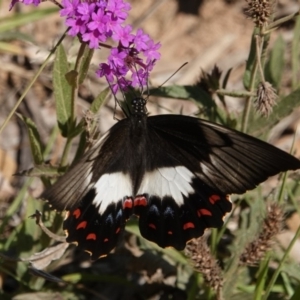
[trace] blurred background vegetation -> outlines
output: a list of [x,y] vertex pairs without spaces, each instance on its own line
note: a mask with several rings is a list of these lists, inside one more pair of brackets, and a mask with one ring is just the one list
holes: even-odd
[[[0,124],[1,128],[0,147],[0,299],[7,299],[248,299],[300,299],[300,242],[298,238],[300,221],[300,208],[299,174],[271,178],[254,190],[240,196],[233,196],[234,209],[220,230],[206,230],[205,236],[182,253],[171,249],[162,249],[141,238],[135,220],[129,222],[124,237],[114,252],[92,263],[88,254],[70,246],[58,243],[44,233],[31,217],[38,209],[46,226],[53,232],[63,236],[61,227],[64,214],[53,212],[47,204],[37,199],[51,177],[63,173],[66,168],[59,168],[62,156],[70,163],[82,149],[85,139],[84,117],[91,104],[95,122],[102,134],[113,125],[114,99],[107,98],[107,82],[97,79],[94,73],[97,65],[106,59],[106,50],[95,51],[84,82],[79,87],[76,102],[76,114],[79,126],[67,140],[61,132],[56,120],[62,120],[65,111],[60,110],[65,99],[54,92],[61,86],[66,86],[64,74],[72,70],[80,46],[77,39],[65,38],[55,54],[48,56],[66,29],[54,3],[46,2],[36,7],[18,4],[9,12],[9,1],[1,1],[0,20]],[[300,2],[295,0],[274,0],[274,12],[270,16],[269,22],[287,19],[267,33],[254,28],[256,23],[244,13],[248,6],[244,0],[203,0],[177,1],[173,0],[143,1],[131,0],[132,9],[128,20],[136,28],[142,27],[157,42],[162,42],[162,56],[151,75],[151,95],[148,106],[149,114],[173,113],[198,116],[247,132],[300,157],[300,143],[298,126],[300,113],[300,19],[294,15],[299,12]],[[256,91],[261,78],[255,57],[256,47],[253,32],[260,35],[261,63],[265,78],[279,94],[273,112],[267,117],[257,112]],[[156,89],[185,62],[189,63],[171,78],[162,88]],[[256,252],[246,247],[251,240],[261,250]],[[267,231],[272,242],[263,240]],[[122,119],[122,113],[118,109],[117,117]]]

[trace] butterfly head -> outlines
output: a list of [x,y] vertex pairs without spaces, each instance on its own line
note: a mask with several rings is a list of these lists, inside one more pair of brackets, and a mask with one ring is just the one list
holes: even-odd
[[132,107],[132,111],[134,115],[146,115],[147,113],[146,103],[147,103],[146,99],[145,99],[141,97],[135,97],[137,98],[133,98],[131,105]]

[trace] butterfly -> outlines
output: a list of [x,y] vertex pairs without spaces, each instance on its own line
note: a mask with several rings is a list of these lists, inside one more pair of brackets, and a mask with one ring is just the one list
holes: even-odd
[[41,195],[42,199],[47,199],[54,209],[68,211],[63,227],[67,234],[67,242],[76,244],[90,254],[93,260],[106,255],[115,247],[128,219],[135,214],[139,219],[139,228],[142,236],[164,248],[170,246],[182,251],[189,240],[201,236],[206,228],[219,227],[223,225],[223,216],[232,210],[229,194],[241,194],[254,188],[269,177],[283,171],[300,169],[300,161],[291,155],[265,142],[240,132],[197,118],[181,115],[165,115],[147,116],[146,100],[142,98],[134,98],[131,104],[132,110],[125,118],[118,122],[95,143],[69,170]]

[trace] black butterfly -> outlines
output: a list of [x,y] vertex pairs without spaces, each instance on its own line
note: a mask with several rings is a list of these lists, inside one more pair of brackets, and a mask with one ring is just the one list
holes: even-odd
[[96,259],[107,254],[115,247],[128,219],[133,214],[139,216],[139,226],[142,236],[162,247],[171,246],[181,251],[190,239],[201,236],[206,228],[222,226],[224,215],[232,210],[229,194],[235,193],[240,194],[255,187],[269,177],[283,171],[300,169],[300,160],[267,143],[237,131],[200,119],[179,115],[161,115],[148,117],[146,111],[146,100],[138,97],[132,101],[133,112],[113,126],[94,146],[51,187],[42,194],[41,198],[47,199],[55,209],[69,211],[63,226],[67,233],[67,242],[74,242],[91,254],[92,259]]

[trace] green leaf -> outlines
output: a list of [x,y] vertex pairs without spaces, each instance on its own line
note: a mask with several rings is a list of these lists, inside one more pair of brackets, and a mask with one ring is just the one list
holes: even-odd
[[[226,73],[223,81],[221,87],[223,88],[221,89],[226,89],[227,84],[232,70],[232,68],[230,68]],[[224,95],[218,95],[219,98],[223,105],[225,109],[226,111],[227,109],[227,107]]]
[[4,32],[0,33],[0,40],[3,41],[19,40],[26,41],[26,42],[35,43],[34,38],[35,37],[21,32],[15,31],[6,31],[8,32]]
[[63,167],[58,168],[50,165],[42,164],[41,165],[37,165],[34,167],[16,174],[16,175],[21,176],[35,177],[39,177],[43,176],[55,178],[56,177],[58,177],[64,174],[67,168]]
[[[7,224],[11,219],[14,214],[19,210],[22,203],[28,192],[29,187],[32,182],[32,178],[28,178],[30,179],[25,180],[25,182],[21,189],[14,199],[13,201],[8,208],[5,213],[5,215],[1,220],[0,228],[0,232],[4,232],[4,229]],[[0,249],[2,249],[6,246],[0,244]],[[5,244],[7,242],[5,238]],[[11,235],[8,237],[11,238]]]
[[27,128],[28,132],[31,149],[31,151],[33,158],[35,164],[42,164],[43,162],[42,145],[39,134],[37,128],[35,124],[30,118],[17,114],[20,119],[24,122]]
[[53,80],[54,92],[56,103],[56,109],[58,124],[59,127],[63,136],[67,137],[71,126],[72,110],[72,89],[66,78],[66,75],[69,71],[69,67],[67,59],[66,54],[62,45],[57,48],[56,54],[53,71]]
[[83,118],[75,127],[72,127],[68,134],[69,139],[70,138],[73,138],[80,134],[84,131],[84,125],[85,123]]
[[[82,135],[81,133],[80,138],[76,152],[73,162],[73,163],[77,161],[84,153],[86,149],[87,136],[86,131],[83,131],[83,124],[82,126]],[[80,124],[82,123],[81,121]]]
[[257,283],[255,289],[255,296],[254,298],[255,300],[262,299],[263,292],[265,287],[268,273],[269,267],[270,258],[267,256],[260,264],[260,269],[258,274]]
[[85,47],[81,60],[81,64],[79,70],[79,84],[82,84],[87,75],[90,65],[94,53],[94,49],[90,49],[89,47]]
[[270,58],[265,67],[266,80],[273,84],[273,86],[277,88],[278,89],[280,85],[283,73],[284,65],[284,61],[285,43],[281,35],[277,38],[277,39],[270,54]]
[[[81,157],[81,156],[84,152],[86,147],[86,143],[87,135],[85,129],[86,123],[85,119],[82,119],[76,127],[71,131],[69,136],[74,137],[81,133],[80,139],[76,154],[74,160],[75,161]],[[89,110],[92,114],[96,114],[99,110],[104,102],[110,90],[109,86],[108,88],[104,89],[94,100],[91,105]],[[93,119],[91,122],[91,129],[93,133],[96,127],[96,123]]]
[[255,37],[257,30],[255,30],[252,36],[251,41],[250,50],[248,58],[246,64],[246,69],[243,78],[243,83],[246,90],[250,90],[250,85],[252,70],[255,63],[256,57],[256,44]]
[[231,72],[233,68],[230,68],[226,73],[224,77],[223,83],[222,84],[222,88],[225,89],[227,85]]
[[195,100],[196,104],[200,104],[206,108],[210,109],[211,108],[216,107],[215,103],[208,93],[207,93],[202,89],[196,86],[184,86],[174,85],[172,86],[171,86],[156,88],[150,90],[150,94],[154,96],[159,96],[169,98],[173,98],[185,100]]
[[300,285],[298,285],[298,286],[295,291],[295,292],[291,298],[289,299],[292,300],[296,300],[300,299]]
[[78,88],[77,81],[78,76],[78,72],[75,70],[71,70],[65,74],[65,78],[70,86],[74,88]]
[[97,113],[104,102],[110,90],[110,88],[108,87],[101,92],[100,93],[93,101],[90,107],[90,111],[95,114]]
[[[62,276],[62,280],[72,283],[85,282],[91,282],[95,281],[99,283],[101,282],[108,283],[113,283],[116,285],[121,285],[128,286],[132,288],[133,287],[133,283],[127,280],[126,277],[122,276],[117,276],[105,274],[92,274],[89,272],[81,272],[79,273],[73,273]],[[74,298],[77,299],[79,298]]]
[[244,283],[248,275],[241,273],[242,269],[240,268],[239,263],[240,256],[245,249],[248,244],[254,240],[255,240],[260,230],[262,221],[265,216],[265,209],[264,202],[262,197],[257,197],[257,191],[253,191],[253,196],[250,195],[249,192],[245,195],[246,202],[250,209],[249,210],[241,210],[239,224],[239,226],[236,230],[235,236],[236,242],[231,245],[230,251],[235,254],[231,258],[224,275],[226,279],[223,290],[224,299],[232,299],[235,285],[241,284],[237,280],[236,275],[239,271],[239,278],[245,276],[245,280],[240,281]]
[[299,15],[296,19],[296,22],[294,30],[294,35],[292,43],[292,83],[293,89],[295,89],[300,86],[299,78],[300,74],[299,75],[300,67],[300,50],[299,52],[300,46],[300,19]]
[[[41,201],[37,201],[31,197],[23,198],[23,205],[26,204],[26,208],[25,212],[24,219],[19,225],[15,227],[6,240],[3,249],[8,250],[13,253],[17,256],[17,258],[27,257],[31,255],[37,251],[41,250],[42,245],[40,244],[41,230],[38,226],[29,216],[37,210],[41,210],[43,205]],[[30,276],[28,272],[27,264],[23,262],[18,262],[15,266],[15,273],[19,281],[23,281],[29,283]]]

